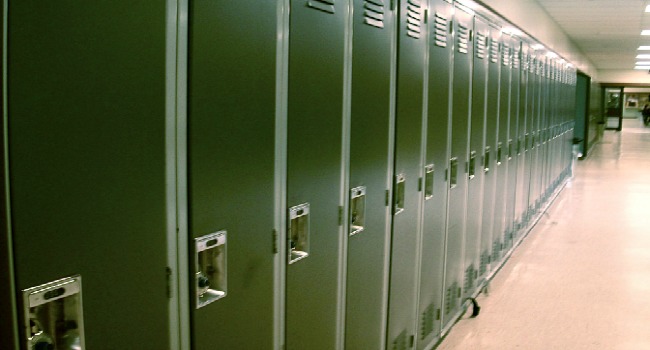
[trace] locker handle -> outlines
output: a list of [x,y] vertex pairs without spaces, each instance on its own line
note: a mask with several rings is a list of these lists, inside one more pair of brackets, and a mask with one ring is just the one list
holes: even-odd
[[227,294],[227,231],[223,230],[195,238],[195,270],[196,298],[196,309],[201,308],[226,296]]
[[458,161],[457,157],[455,157],[450,159],[450,170],[449,178],[450,176],[450,181],[449,185],[451,189],[455,188],[458,184]]
[[366,186],[360,186],[354,188],[350,190],[350,201],[349,224],[349,236],[355,235],[363,231],[365,227],[365,216]]
[[288,263],[292,264],[309,257],[310,216],[310,206],[308,202],[289,208],[289,217],[288,254]]
[[429,200],[429,199],[433,198],[434,180],[434,165],[432,164],[428,164],[430,165],[425,166],[425,175],[424,179],[425,185],[424,183],[425,191],[425,200]]
[[513,155],[513,140],[511,139],[509,140],[508,141],[508,160],[511,160]]
[[497,156],[496,163],[497,165],[501,165],[502,163],[502,144],[500,141],[497,146]]
[[468,168],[468,176],[470,180],[475,178],[476,174],[476,153],[475,151],[471,151],[470,154],[470,156]]
[[400,174],[396,176],[395,194],[394,201],[394,215],[398,215],[405,210],[405,183],[406,179],[404,174]]
[[491,161],[490,157],[490,153],[491,149],[490,146],[486,146],[483,161],[484,172],[487,173],[490,171],[490,161]]

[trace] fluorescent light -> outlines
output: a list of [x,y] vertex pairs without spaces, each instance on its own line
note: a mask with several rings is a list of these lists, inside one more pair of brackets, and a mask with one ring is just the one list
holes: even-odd
[[650,5],[647,5],[645,11],[646,12],[650,12]]
[[641,35],[646,36],[650,36],[650,30],[642,30]]
[[635,66],[634,70],[635,69],[636,70],[650,70],[650,65],[646,66]]
[[638,50],[650,50],[650,46],[639,46]]
[[650,61],[638,61],[640,62],[636,62],[636,66],[650,66]]
[[635,57],[638,59],[650,59],[650,54],[640,54]]

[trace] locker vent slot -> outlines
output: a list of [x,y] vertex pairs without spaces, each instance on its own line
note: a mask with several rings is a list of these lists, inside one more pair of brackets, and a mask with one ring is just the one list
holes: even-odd
[[498,240],[493,242],[493,248],[492,261],[498,261],[500,254],[501,248],[501,244]]
[[487,36],[483,33],[476,32],[476,37],[475,43],[476,49],[476,57],[480,59],[484,59],[486,56],[488,43],[487,42]]
[[485,251],[481,254],[480,258],[479,275],[483,276],[487,271],[487,266],[489,262],[488,261],[489,257],[489,253],[486,251]]
[[335,4],[335,0],[310,0],[307,2],[307,6],[314,9],[328,13],[333,14],[335,13],[335,9],[334,4]]
[[458,52],[465,54],[467,54],[469,49],[469,45],[470,29],[465,26],[459,23],[458,26]]
[[490,60],[492,63],[496,63],[498,62],[499,50],[499,43],[497,40],[491,39],[490,44]]
[[421,36],[422,18],[422,6],[420,0],[408,0],[407,9],[407,35],[418,40]]
[[374,27],[380,28],[384,28],[384,12],[385,14],[384,4],[383,0],[365,0],[364,7],[364,23]]
[[452,291],[451,287],[449,287],[446,289],[445,296],[445,314],[449,314],[451,310],[452,300]]
[[510,54],[511,54],[509,46],[504,44],[502,51],[502,62],[504,66],[510,66],[511,64],[511,58]]
[[458,283],[454,282],[451,286],[447,288],[445,298],[445,314],[448,315],[458,306],[458,301],[460,297],[460,293],[457,294],[457,290],[460,291],[458,287]]
[[392,347],[393,350],[407,350],[408,348],[408,344],[406,330],[403,330],[395,339],[393,342]]
[[421,334],[421,340],[426,339],[434,330],[434,323],[435,315],[436,311],[433,303],[431,303],[425,310],[422,315]]
[[447,17],[437,12],[436,11],[434,18],[435,25],[434,40],[434,45],[441,47],[447,47],[447,43],[448,23]]
[[474,267],[474,265],[471,265],[466,269],[465,274],[465,283],[464,288],[465,294],[471,293],[474,287],[474,283],[476,271]]
[[513,61],[513,68],[516,69],[520,68],[521,57],[521,53],[520,50],[516,49],[514,50]]

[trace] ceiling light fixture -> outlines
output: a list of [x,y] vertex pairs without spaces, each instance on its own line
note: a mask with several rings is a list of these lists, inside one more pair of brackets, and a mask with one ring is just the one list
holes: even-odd
[[650,70],[650,65],[646,66],[635,66],[634,70],[635,69],[636,70]]
[[645,11],[646,12],[650,12],[650,5],[647,5]]
[[642,30],[641,35],[644,36],[650,36],[650,30]]
[[643,51],[645,51],[650,50],[650,46],[639,46],[638,50]]
[[636,66],[650,66],[650,61],[638,61],[637,63],[636,61]]
[[638,59],[650,59],[650,54],[640,54],[635,57]]

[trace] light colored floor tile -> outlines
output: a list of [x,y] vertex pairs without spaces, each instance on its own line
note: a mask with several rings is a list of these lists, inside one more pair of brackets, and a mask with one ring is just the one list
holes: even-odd
[[478,299],[482,308],[479,316],[473,319],[465,318],[458,322],[437,349],[443,350],[460,349],[529,349],[607,349],[624,350],[650,349],[650,128],[645,128],[639,119],[625,119],[623,132],[606,131],[603,142],[597,145],[587,159],[576,163],[575,176],[529,235],[489,286],[489,294],[481,294]]

